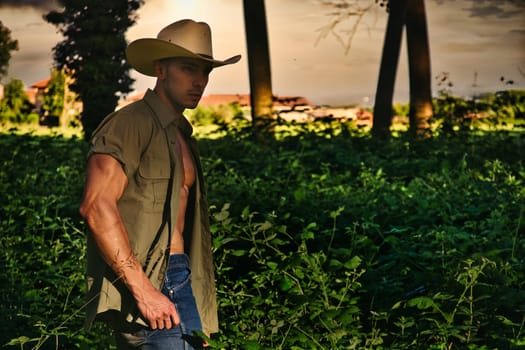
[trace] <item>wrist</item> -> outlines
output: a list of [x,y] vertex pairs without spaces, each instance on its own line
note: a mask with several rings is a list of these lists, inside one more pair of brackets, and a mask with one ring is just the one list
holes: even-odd
[[115,259],[113,266],[112,265],[113,269],[124,283],[130,291],[132,295],[136,296],[149,291],[150,289],[154,289],[153,285],[145,274],[141,265],[135,255],[131,253],[127,258],[121,259]]

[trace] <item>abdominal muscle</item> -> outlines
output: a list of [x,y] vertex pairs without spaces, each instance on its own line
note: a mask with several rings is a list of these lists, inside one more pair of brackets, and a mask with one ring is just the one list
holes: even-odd
[[180,190],[179,207],[177,218],[174,228],[174,232],[172,234],[170,248],[170,254],[184,254],[184,241],[183,236],[185,215],[188,202],[190,188],[192,187],[195,181],[195,168],[192,156],[190,153],[186,143],[182,137],[178,135],[178,144],[181,151],[183,172],[183,177]]

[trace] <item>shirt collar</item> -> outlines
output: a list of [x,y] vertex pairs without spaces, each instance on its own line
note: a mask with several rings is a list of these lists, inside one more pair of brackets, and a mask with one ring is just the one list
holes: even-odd
[[170,124],[174,123],[177,128],[187,137],[192,136],[193,128],[187,119],[182,115],[177,115],[171,112],[168,108],[156,93],[152,90],[148,88],[144,97],[145,102],[149,105],[158,119],[164,129]]

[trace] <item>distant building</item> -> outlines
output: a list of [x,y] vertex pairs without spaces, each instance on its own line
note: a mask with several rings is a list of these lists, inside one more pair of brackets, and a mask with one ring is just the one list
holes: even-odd
[[312,114],[315,108],[310,102],[309,100],[304,97],[300,96],[274,96],[274,108],[279,118],[288,121],[307,121],[312,120]]
[[48,87],[51,80],[50,78],[39,81],[34,83],[29,86],[30,88],[25,91],[29,100],[34,106],[33,112],[39,114],[39,121],[40,125],[55,126],[61,125],[66,126],[80,114],[83,107],[81,102],[79,101],[74,93],[70,91],[68,87],[71,82],[70,78],[66,76],[66,83],[64,89],[64,107],[61,115],[49,115],[43,108],[44,98],[49,91]]
[[[210,94],[202,97],[199,105],[204,106],[210,106],[225,105],[233,103],[237,103],[242,107],[251,107],[250,94]],[[310,102],[305,97],[297,96],[273,96],[274,109],[279,110],[307,110],[313,108]]]
[[[358,126],[371,126],[373,117],[371,112],[358,107],[340,107],[318,106],[313,105],[307,98],[300,96],[274,96],[273,100],[274,110],[278,118],[288,121],[294,121],[335,120],[345,121],[346,120],[354,120]],[[249,94],[209,94],[202,97],[198,106],[207,107],[217,107],[222,105],[237,104],[244,110],[246,116],[249,118],[249,110],[251,105]],[[144,93],[137,93],[127,97],[119,102],[117,109],[121,108],[127,104],[143,99]]]
[[28,97],[30,102],[34,105],[34,112],[41,116],[42,116],[44,112],[42,109],[45,93],[46,95],[48,85],[50,81],[49,78],[34,83],[30,85],[30,89],[25,91]]
[[[278,116],[284,119],[304,119],[309,117],[314,107],[309,100],[301,96],[274,96],[273,102],[274,104],[274,109]],[[238,104],[243,110],[249,110],[251,103],[249,94],[211,94],[202,96],[198,106],[206,107],[210,107],[233,104]],[[144,95],[144,93],[137,93],[127,97],[119,102],[117,109],[121,108],[130,103],[140,100]]]
[[250,95],[246,94],[209,94],[211,95],[206,95],[201,98],[199,105],[205,107],[210,107],[222,105],[228,105],[233,103],[237,103],[241,107],[250,107]]

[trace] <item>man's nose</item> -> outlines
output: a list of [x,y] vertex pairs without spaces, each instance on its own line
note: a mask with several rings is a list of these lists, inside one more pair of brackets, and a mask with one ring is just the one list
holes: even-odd
[[203,72],[204,73],[199,73],[194,80],[194,86],[198,87],[203,88],[205,87],[208,81],[208,74]]

